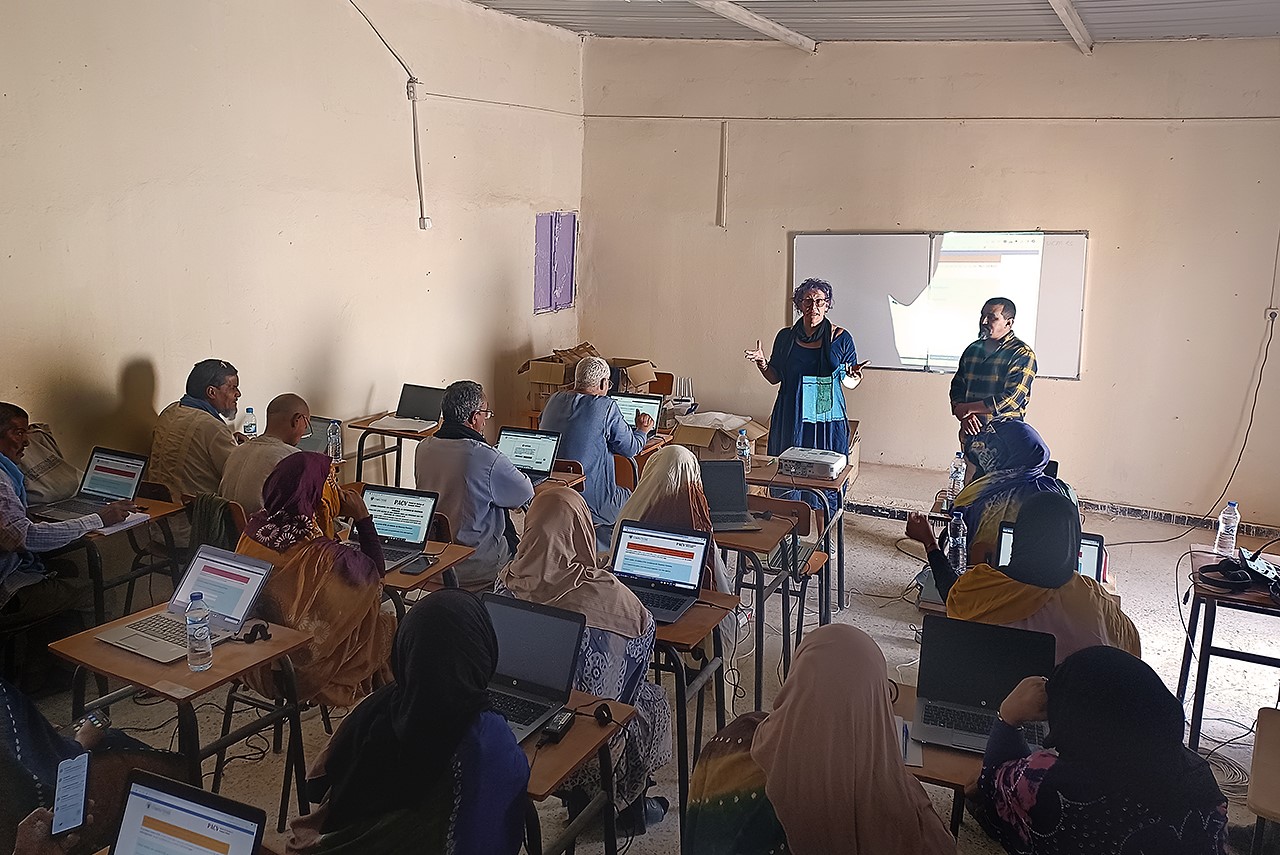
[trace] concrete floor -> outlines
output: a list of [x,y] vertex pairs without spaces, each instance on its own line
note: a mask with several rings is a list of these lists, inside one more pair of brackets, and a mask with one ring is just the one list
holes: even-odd
[[[848,606],[835,619],[863,628],[879,642],[888,663],[889,676],[906,684],[915,684],[918,647],[912,636],[921,616],[914,606],[897,598],[922,564],[897,550],[903,524],[882,519],[850,516],[846,522],[846,557],[850,590]],[[1177,564],[1191,542],[1208,543],[1209,533],[1200,531],[1170,543],[1110,547],[1108,564],[1117,580],[1124,608],[1141,630],[1145,658],[1172,687],[1176,685],[1185,625],[1179,608],[1186,581],[1187,561]],[[1221,750],[1221,755],[1248,768],[1253,736],[1245,734],[1261,706],[1276,705],[1279,673],[1273,669],[1216,659],[1211,672],[1205,731],[1208,740],[1236,740]],[[924,508],[945,481],[945,473],[865,464],[850,494],[853,501]],[[222,791],[228,796],[265,806],[273,823],[267,842],[283,850],[273,828],[283,767],[280,757],[269,754],[259,759],[232,762]],[[1280,657],[1280,636],[1274,624],[1259,616],[1229,613],[1219,617],[1216,643]],[[674,805],[666,821],[632,842],[629,855],[678,852],[677,790],[674,762],[658,771],[656,794],[666,795]],[[1108,543],[1169,537],[1179,531],[1163,525],[1094,516],[1086,519],[1086,530],[1102,534]],[[174,712],[166,703],[147,706],[124,704],[113,710],[117,726],[145,728],[163,724]],[[779,647],[777,597],[768,612],[773,630],[767,635],[764,697],[767,710],[778,690]],[[753,668],[751,635],[745,628],[737,648],[742,695],[733,702],[737,713],[750,710]],[[1000,852],[967,818],[958,841],[959,853]],[[304,724],[307,755],[315,758],[327,740],[318,716],[312,713]],[[556,804],[541,807],[545,840],[554,836],[563,823],[563,813]],[[222,696],[216,696],[201,711],[203,734],[216,733]],[[56,723],[69,716],[69,696],[49,697],[41,705]],[[137,736],[157,746],[168,747],[175,731],[171,722]],[[1242,787],[1231,811],[1233,824],[1251,824],[1254,818],[1243,806]],[[950,792],[926,785],[941,816],[948,817]],[[585,853],[603,851],[598,832],[584,836],[577,851]],[[252,746],[245,745],[232,753],[249,754]],[[918,546],[903,541],[901,547],[918,552]],[[807,618],[816,626],[816,613]]]

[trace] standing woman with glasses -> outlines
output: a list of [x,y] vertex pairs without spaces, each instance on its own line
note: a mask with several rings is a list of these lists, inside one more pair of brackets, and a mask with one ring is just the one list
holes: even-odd
[[770,355],[766,358],[758,340],[756,349],[744,351],[746,358],[754,362],[765,379],[780,388],[772,413],[767,453],[774,456],[794,446],[848,453],[849,445],[848,423],[841,381],[846,377],[860,377],[864,363],[858,364],[854,341],[848,331],[833,325],[826,316],[832,304],[832,286],[822,279],[807,279],[796,288],[793,295],[793,304],[800,317],[792,327],[782,329],[776,334]]

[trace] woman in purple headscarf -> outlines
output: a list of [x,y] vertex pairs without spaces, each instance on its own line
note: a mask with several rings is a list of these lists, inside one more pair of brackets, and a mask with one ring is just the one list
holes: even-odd
[[[274,568],[257,604],[256,615],[273,623],[312,633],[315,638],[306,648],[291,655],[296,673],[299,699],[334,706],[350,706],[390,679],[388,662],[396,627],[395,614],[381,610],[384,564],[382,551],[371,517],[358,492],[342,491],[341,514],[354,519],[358,551],[326,535],[318,517],[324,514],[323,494],[332,461],[322,453],[298,452],[283,459],[263,484],[264,509],[252,515],[237,547],[237,553],[271,562]],[[277,692],[269,668],[246,675],[246,684],[270,698]]]

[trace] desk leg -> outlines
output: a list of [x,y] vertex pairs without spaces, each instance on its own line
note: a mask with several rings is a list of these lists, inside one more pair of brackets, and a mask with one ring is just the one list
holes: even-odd
[[311,811],[306,792],[305,750],[303,744],[300,705],[297,696],[295,672],[290,658],[286,656],[280,660],[279,681],[281,691],[290,710],[289,717],[289,740],[284,782],[278,819],[277,831],[282,834],[285,830],[289,793],[289,775],[293,774],[293,783],[296,787],[299,815],[307,815]]
[[840,506],[835,516],[836,524],[836,540],[837,592],[837,611],[842,611],[847,607],[845,581],[846,583],[844,558],[845,550],[845,534],[843,525],[845,513],[844,503],[847,491],[847,481],[840,491]]
[[1216,601],[1208,597],[1204,603],[1204,620],[1199,653],[1199,659],[1188,738],[1188,747],[1194,752],[1198,749],[1207,689],[1207,682],[1216,617]]
[[[675,684],[678,789],[679,797],[679,812],[682,829],[684,825],[688,797],[690,770],[688,741],[689,743],[688,722],[687,671],[677,651],[667,648],[664,652],[665,657],[671,667]],[[604,792],[612,792],[608,788]]]
[[526,795],[525,806],[526,852],[530,855],[543,855],[543,847],[539,815],[533,800]]
[[356,460],[355,479],[358,483],[363,481],[363,466],[365,458],[365,449],[367,440],[370,435],[370,431],[362,431],[358,442]]
[[84,667],[79,665],[74,668],[72,683],[71,714],[71,721],[78,721],[85,715],[86,697],[86,684],[88,672]]
[[1194,651],[1193,639],[1197,631],[1200,611],[1202,602],[1200,597],[1194,596],[1192,602],[1184,639],[1184,649],[1176,695],[1179,701],[1184,701]]
[[177,705],[179,753],[183,756],[187,763],[188,782],[193,786],[202,787],[202,775],[198,721],[193,705],[187,701]]
[[459,588],[459,583],[457,577],[456,570],[454,567],[450,567],[442,573],[442,583],[445,587],[454,588]]
[[95,626],[101,626],[105,621],[105,581],[103,573],[101,556],[93,540],[86,537],[83,541],[85,547],[86,561],[90,578],[92,582],[93,593]]
[[402,462],[403,440],[397,436],[396,441],[396,450],[395,455],[396,459],[395,468],[395,477],[394,486],[400,487],[401,482]]
[[747,561],[753,568],[754,582],[755,664],[754,711],[761,711],[763,703],[763,695],[765,608],[765,572],[759,559],[753,552],[738,553],[746,556]]
[[950,829],[953,837],[958,838],[959,832],[962,824],[965,802],[965,795],[963,789],[955,789],[953,796],[953,802],[950,821]]
[[392,601],[397,617],[398,624],[404,620],[406,612],[406,605],[403,596],[397,589],[391,588],[385,588],[388,598]]
[[[788,578],[783,581],[781,587],[781,638],[782,674],[784,679],[789,672],[791,661],[791,639],[790,622],[792,609],[791,590],[791,583],[798,575],[798,546],[793,535],[790,553],[790,571],[783,571],[788,573]],[[802,623],[804,619],[803,606],[797,612],[797,621]]]
[[604,831],[604,847],[605,855],[618,855],[616,821],[616,809],[614,799],[615,789],[613,773],[613,766],[608,739],[601,746],[598,752],[600,767],[601,788],[607,796],[602,811],[602,816]]
[[[724,659],[723,642],[720,625],[718,622],[712,633],[714,655],[720,662],[720,674],[713,675],[717,725],[717,731],[725,729],[727,710],[725,692],[725,672],[728,666]],[[702,735],[699,733],[699,741]]]

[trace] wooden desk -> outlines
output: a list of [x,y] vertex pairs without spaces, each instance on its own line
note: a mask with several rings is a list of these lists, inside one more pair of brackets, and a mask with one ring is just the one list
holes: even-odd
[[[679,798],[679,812],[682,831],[685,826],[691,768],[700,754],[703,725],[704,693],[707,682],[714,680],[714,698],[718,731],[726,725],[726,707],[723,681],[720,676],[724,669],[723,646],[719,623],[739,604],[738,596],[702,589],[697,602],[676,623],[659,625],[656,632],[654,669],[673,674],[675,684],[675,717]],[[688,699],[690,691],[694,693],[698,700],[692,758],[689,751]],[[698,670],[690,676],[683,655],[689,655],[701,664]],[[707,660],[703,645],[709,635],[713,640],[713,656]]]
[[[1188,733],[1188,747],[1193,751],[1197,750],[1201,733],[1210,661],[1214,656],[1279,668],[1280,658],[1213,646],[1217,607],[1280,618],[1280,606],[1271,599],[1265,587],[1258,585],[1244,592],[1232,593],[1206,586],[1197,579],[1197,570],[1217,563],[1221,559],[1210,546],[1197,544],[1191,546],[1192,589],[1193,595],[1176,695],[1181,702],[1185,697],[1193,652],[1193,642],[1202,609],[1205,615],[1198,653],[1198,666]],[[1273,564],[1280,564],[1280,558],[1265,552],[1264,557]]]
[[[831,532],[834,526],[836,533],[836,611],[843,610],[845,606],[844,503],[848,485],[854,474],[854,468],[848,465],[837,478],[829,480],[792,476],[780,472],[776,457],[763,457],[753,456],[751,472],[745,477],[748,484],[774,489],[793,490],[813,498],[817,504],[821,522],[821,551],[832,555]],[[820,622],[824,625],[831,622],[831,575],[829,566],[823,569],[820,587]],[[839,508],[835,514],[830,513],[825,491],[835,490],[840,496]]]
[[[925,744],[923,748],[923,766],[906,768],[918,781],[948,788],[954,791],[950,826],[953,836],[958,836],[964,810],[964,788],[977,780],[982,768],[982,755],[951,748]],[[899,685],[899,696],[893,706],[894,712],[908,722],[913,721],[917,696],[915,686]]]
[[578,473],[571,473],[559,471],[551,473],[546,479],[535,485],[534,490],[535,497],[545,491],[555,487],[567,487],[582,491],[582,487],[585,483],[585,475]]
[[[439,426],[423,431],[411,431],[374,427],[372,422],[389,415],[393,415],[395,411],[386,411],[349,422],[348,427],[361,432],[357,447],[355,479],[360,482],[363,478],[363,465],[365,461],[395,454],[395,475],[393,484],[399,486],[401,477],[403,444],[405,440],[419,441],[435,434]],[[391,447],[384,446],[381,450],[373,453],[365,453],[366,440],[372,435],[395,439],[395,445]]]
[[[408,574],[399,569],[390,572],[383,578],[384,588],[392,601],[397,613],[398,619],[403,619],[406,611],[405,595],[422,589],[439,577],[444,587],[459,587],[454,569],[456,565],[474,554],[474,548],[451,543],[428,541],[425,546],[424,554],[436,555],[436,561],[420,573]],[[421,562],[423,558],[416,558],[414,562]]]
[[[520,744],[530,762],[530,775],[527,791],[530,800],[526,812],[527,847],[530,855],[550,855],[571,850],[578,836],[598,815],[603,817],[605,832],[605,852],[611,855],[617,854],[613,769],[609,741],[635,714],[635,708],[617,701],[605,701],[574,689],[566,706],[584,714],[575,716],[574,723],[559,743],[547,743],[538,748],[539,734],[531,734]],[[572,821],[559,838],[547,847],[543,848],[540,821],[532,802],[544,800],[556,792],[572,774],[589,762],[594,755],[600,764],[601,790],[581,813]],[[599,703],[609,703],[614,722],[602,726],[597,723],[592,714]]]
[[[765,607],[768,598],[781,589],[783,614],[790,614],[790,573],[778,573],[772,583],[768,582],[765,567],[759,555],[768,556],[795,527],[795,520],[789,517],[773,516],[770,520],[756,519],[761,528],[757,531],[717,532],[713,536],[715,546],[723,550],[735,550],[741,557],[736,589],[748,587],[754,591],[755,669],[754,710],[761,710],[763,703],[763,686]],[[790,656],[790,632],[782,632],[783,657],[789,669]],[[746,565],[750,567],[754,581],[748,584],[744,581]],[[797,550],[792,549],[790,554],[795,555]]]

